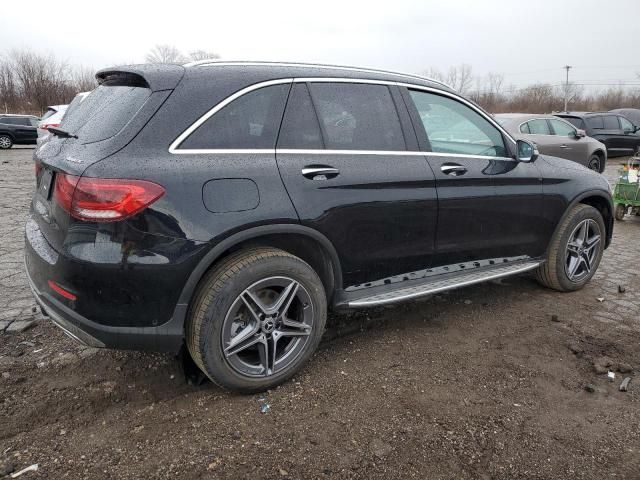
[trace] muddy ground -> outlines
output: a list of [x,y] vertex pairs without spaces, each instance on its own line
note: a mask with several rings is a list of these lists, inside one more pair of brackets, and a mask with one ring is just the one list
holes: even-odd
[[[640,220],[639,216],[617,224],[613,241],[594,280],[584,290],[567,295],[543,289],[527,276],[476,286],[404,305],[330,317],[326,336],[316,356],[296,379],[264,395],[243,396],[222,391],[211,384],[188,386],[178,360],[172,356],[86,349],[65,336],[46,320],[21,333],[0,332],[0,469],[17,470],[36,463],[40,468],[19,478],[372,478],[587,479],[640,478],[640,380],[635,373],[616,373],[615,381],[608,382],[606,370],[640,370]],[[22,230],[33,183],[32,149],[23,148],[0,152],[0,323],[39,317],[22,272]],[[632,376],[629,392],[617,391],[623,377]],[[614,179],[615,164],[605,172]],[[261,413],[262,404],[269,404],[269,412]]]

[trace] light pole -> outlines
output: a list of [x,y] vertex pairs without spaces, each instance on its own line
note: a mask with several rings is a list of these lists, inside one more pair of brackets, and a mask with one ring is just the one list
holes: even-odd
[[572,67],[569,65],[563,66],[566,70],[566,79],[564,97],[564,111],[568,113],[568,105],[569,85],[569,71]]

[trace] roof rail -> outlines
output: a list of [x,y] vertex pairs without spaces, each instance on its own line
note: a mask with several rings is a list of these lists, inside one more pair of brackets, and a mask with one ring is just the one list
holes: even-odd
[[455,91],[453,87],[439,80],[424,76],[390,71],[380,69],[352,67],[335,65],[291,62],[252,61],[227,61],[212,59],[206,59],[204,60],[190,62],[183,65],[184,67],[207,66],[225,66],[234,65],[257,66],[281,66],[290,67],[330,69],[369,73],[386,74],[428,81],[448,88]]

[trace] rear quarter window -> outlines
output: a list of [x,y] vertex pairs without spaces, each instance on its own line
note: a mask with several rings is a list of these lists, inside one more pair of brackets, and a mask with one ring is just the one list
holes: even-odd
[[101,85],[88,95],[69,115],[65,115],[61,128],[77,135],[81,143],[91,143],[107,139],[117,135],[136,114],[144,104],[151,94],[151,90],[146,87],[114,85]]
[[210,117],[179,145],[179,149],[274,149],[290,84],[286,84],[268,86],[246,93],[225,106]]

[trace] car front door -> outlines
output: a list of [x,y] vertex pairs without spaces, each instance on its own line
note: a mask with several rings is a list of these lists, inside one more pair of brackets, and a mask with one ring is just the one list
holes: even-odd
[[557,119],[547,119],[553,132],[553,140],[550,154],[559,157],[569,159],[586,166],[590,160],[587,158],[588,150],[588,140],[584,137],[579,137],[575,128],[567,122]]
[[550,226],[545,224],[542,202],[542,180],[535,163],[524,163],[511,158],[513,140],[480,110],[457,95],[431,90],[407,88],[404,93],[421,145],[435,174],[438,197],[438,223],[434,266],[477,260],[523,256],[538,257],[543,255],[550,235]]
[[624,147],[628,150],[628,154],[632,154],[636,152],[640,143],[640,140],[636,134],[635,126],[626,118],[622,116],[618,116],[619,121],[624,135]]
[[437,200],[434,176],[425,158],[417,149],[417,141],[397,86],[319,79],[309,83],[294,83],[286,108],[276,150],[277,162],[285,185],[302,223],[322,233],[332,242],[341,260],[345,287],[429,267],[434,248],[437,213]]

